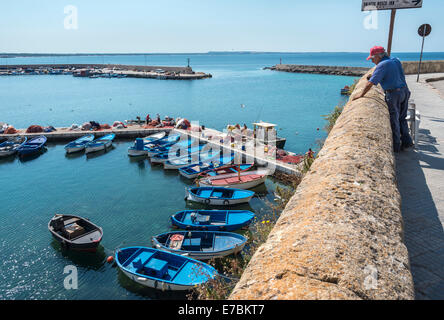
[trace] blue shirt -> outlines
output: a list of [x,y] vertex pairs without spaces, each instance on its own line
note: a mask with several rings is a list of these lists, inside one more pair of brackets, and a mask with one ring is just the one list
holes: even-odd
[[396,58],[383,57],[379,63],[376,68],[372,76],[369,81],[376,85],[380,84],[384,90],[390,90],[400,88],[407,87],[404,73],[401,62]]

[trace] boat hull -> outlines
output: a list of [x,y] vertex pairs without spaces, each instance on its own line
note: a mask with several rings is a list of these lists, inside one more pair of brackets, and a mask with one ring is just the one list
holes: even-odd
[[[219,187],[233,188],[242,189],[244,190],[253,188],[265,182],[267,178],[267,176],[263,176],[262,178],[256,179],[252,181],[235,183],[230,183],[222,185],[217,185]],[[205,179],[199,182],[199,185],[203,187],[214,187],[215,185],[214,185],[207,180]]]
[[108,141],[108,142],[97,144],[90,146],[86,146],[85,148],[85,152],[86,154],[99,151],[102,150],[104,150],[108,148],[112,145],[112,141]]
[[254,195],[252,195],[246,198],[236,199],[213,199],[215,198],[210,199],[202,197],[200,197],[192,193],[187,191],[186,200],[211,205],[221,206],[234,205],[240,204],[247,203],[251,200]]

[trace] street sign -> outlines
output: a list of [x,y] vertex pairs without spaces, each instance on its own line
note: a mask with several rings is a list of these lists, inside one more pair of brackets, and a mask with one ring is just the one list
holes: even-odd
[[430,24],[424,24],[420,26],[418,30],[418,34],[422,37],[426,37],[427,36],[431,33],[432,29],[432,26],[431,28]]
[[424,43],[425,37],[426,37],[431,33],[432,29],[431,25],[429,24],[422,24],[418,29],[418,33],[422,38],[422,45],[421,50],[420,59],[418,67],[418,71],[417,82],[419,82],[419,78],[421,70],[422,57],[423,55]]
[[362,11],[385,10],[398,9],[417,8],[421,8],[422,6],[423,0],[393,0],[379,1],[375,1],[363,0],[362,3]]

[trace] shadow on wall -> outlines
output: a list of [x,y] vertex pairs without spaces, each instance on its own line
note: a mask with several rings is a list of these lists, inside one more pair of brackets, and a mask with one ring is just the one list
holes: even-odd
[[437,143],[436,138],[431,135],[429,130],[421,129],[419,133],[417,151],[401,152],[396,158],[396,165],[398,186],[402,199],[402,213],[404,224],[404,241],[408,250],[415,290],[415,299],[444,299],[444,233],[437,209],[423,172],[423,168],[443,171],[439,174],[444,174],[444,159],[436,156],[440,153],[435,146]]

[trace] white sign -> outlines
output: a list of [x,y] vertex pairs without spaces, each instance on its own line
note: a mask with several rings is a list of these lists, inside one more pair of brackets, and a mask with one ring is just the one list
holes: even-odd
[[384,10],[397,9],[417,8],[421,8],[422,6],[423,0],[393,0],[377,1],[363,0],[362,3],[362,11]]

